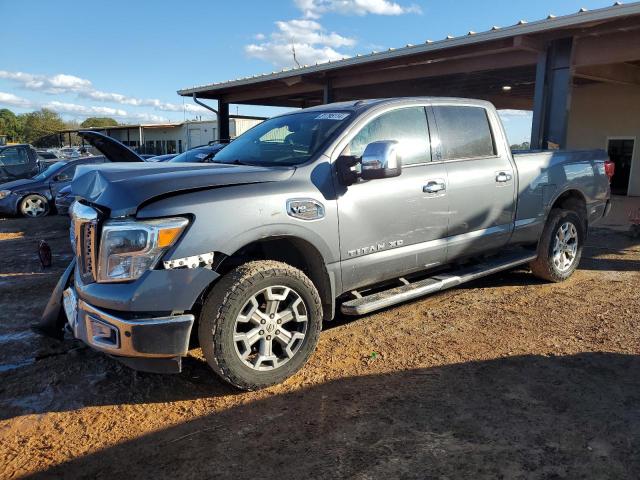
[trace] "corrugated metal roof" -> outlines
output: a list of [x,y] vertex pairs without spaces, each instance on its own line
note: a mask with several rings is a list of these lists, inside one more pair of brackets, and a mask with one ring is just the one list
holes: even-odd
[[359,65],[374,61],[384,60],[422,53],[427,53],[467,45],[502,39],[520,35],[540,33],[562,28],[572,27],[595,21],[610,20],[632,15],[640,15],[640,1],[627,4],[616,2],[612,6],[589,11],[582,7],[577,13],[558,17],[551,14],[546,19],[530,22],[522,19],[514,25],[502,28],[494,25],[490,30],[482,32],[469,31],[467,35],[455,37],[449,35],[444,39],[436,41],[428,40],[423,44],[417,45],[409,44],[401,48],[391,48],[382,52],[374,51],[368,54],[359,54],[353,57],[346,57],[340,60],[323,62],[310,66],[287,68],[277,71],[222,82],[218,82],[177,90],[179,95],[186,96],[205,91],[213,91],[267,81],[287,78],[305,74],[330,71],[343,67]]

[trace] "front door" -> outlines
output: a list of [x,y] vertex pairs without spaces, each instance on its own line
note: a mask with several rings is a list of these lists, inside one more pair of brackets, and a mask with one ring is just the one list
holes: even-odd
[[635,139],[609,139],[607,148],[610,160],[614,162],[615,166],[615,172],[611,182],[611,193],[618,195],[627,195],[631,170],[631,164],[633,157]]
[[[421,106],[411,106],[387,111],[372,118],[351,139],[341,154],[360,157],[368,143],[382,140],[397,141],[402,165],[402,172],[398,177],[358,182],[345,188],[338,197],[338,207],[343,286],[346,291],[403,275],[410,271],[421,270],[441,264],[445,259],[444,239],[447,231],[448,211],[446,184],[446,172],[443,164],[432,164],[429,134],[425,107]],[[441,189],[433,188],[434,183],[440,185]],[[425,190],[436,190],[431,193]]]
[[447,247],[447,261],[450,262],[463,257],[498,249],[507,243],[511,235],[515,212],[515,202],[516,174],[505,146],[496,144],[491,126],[498,128],[498,119],[490,120],[490,113],[484,108],[476,106],[454,105],[433,105],[433,111],[439,139],[438,159],[445,165],[448,178],[448,190],[450,214]]
[[37,173],[35,159],[31,159],[27,148],[23,146],[11,146],[5,148],[0,151],[0,181],[8,181],[25,178],[29,178]]

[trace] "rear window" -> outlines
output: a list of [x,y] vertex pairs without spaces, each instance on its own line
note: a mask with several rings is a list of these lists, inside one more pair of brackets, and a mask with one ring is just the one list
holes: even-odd
[[443,160],[492,156],[496,154],[494,144],[486,109],[479,107],[457,106],[434,106],[433,108],[439,134]]

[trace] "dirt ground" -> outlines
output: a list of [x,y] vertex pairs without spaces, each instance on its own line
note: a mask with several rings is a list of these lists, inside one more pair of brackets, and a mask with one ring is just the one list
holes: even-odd
[[[198,349],[191,352],[182,374],[165,376],[135,372],[69,339],[61,344],[31,334],[27,326],[38,318],[53,286],[70,258],[66,218],[54,217],[43,219],[0,219],[0,478],[254,478],[541,478],[640,478],[640,241],[618,231],[596,230],[589,239],[579,271],[565,284],[544,284],[524,270],[512,271],[412,303],[357,319],[340,318],[323,332],[318,349],[307,366],[287,383],[260,392],[240,393],[220,382],[209,370]],[[54,251],[54,268],[42,271],[37,260],[37,241],[46,238]]]

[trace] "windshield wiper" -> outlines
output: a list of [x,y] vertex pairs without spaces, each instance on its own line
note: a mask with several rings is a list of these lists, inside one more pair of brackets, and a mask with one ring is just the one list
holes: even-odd
[[227,165],[231,164],[235,165],[252,166],[258,166],[255,164],[250,163],[243,161],[239,159],[235,159],[231,161],[227,161],[217,160],[214,158],[209,161],[209,163],[227,164]]

